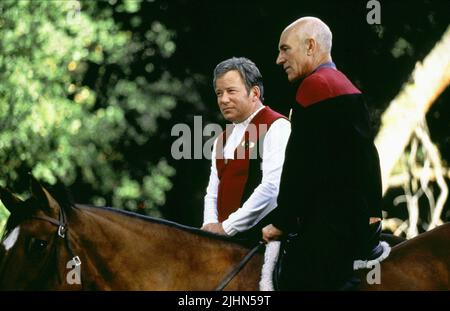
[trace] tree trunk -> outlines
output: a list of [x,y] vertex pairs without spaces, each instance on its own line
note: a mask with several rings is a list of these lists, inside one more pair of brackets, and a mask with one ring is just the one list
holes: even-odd
[[376,138],[375,143],[379,152],[383,183],[383,195],[389,186],[388,179],[391,174],[396,163],[401,156],[416,128],[424,118],[429,108],[450,83],[450,27],[448,27],[442,38],[425,58],[422,62],[417,62],[414,70],[409,81],[405,84],[400,92],[391,102],[387,110],[383,113],[381,126]]

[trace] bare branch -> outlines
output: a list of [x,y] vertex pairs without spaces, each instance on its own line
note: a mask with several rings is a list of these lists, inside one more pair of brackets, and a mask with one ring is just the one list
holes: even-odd
[[378,150],[380,154],[380,158],[383,182],[383,193],[385,193],[388,185],[387,181],[396,163],[401,156],[409,141],[414,131],[424,118],[429,108],[435,100],[447,87],[450,83],[450,46],[450,26],[444,34],[442,38],[435,46],[422,62],[417,62],[409,82],[404,85],[401,91],[391,102],[388,109],[382,114],[382,124],[375,141]]
[[441,216],[443,208],[448,196],[448,188],[444,179],[443,175],[444,175],[441,163],[442,163],[441,157],[439,151],[433,143],[432,143],[427,130],[425,124],[422,125],[424,126],[416,128],[415,133],[420,140],[424,148],[431,163],[432,163],[436,178],[436,181],[441,191],[431,216],[431,221],[427,229],[430,230],[443,223],[441,219]]

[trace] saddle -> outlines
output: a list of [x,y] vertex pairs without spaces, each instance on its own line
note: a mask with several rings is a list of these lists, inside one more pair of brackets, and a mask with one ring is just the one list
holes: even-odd
[[[380,238],[382,229],[381,222],[377,222],[369,225],[370,228],[369,249],[368,255],[363,258],[354,261],[354,270],[360,269],[366,267],[362,265],[379,258],[384,259],[389,253],[389,251],[386,252],[386,242],[380,242]],[[273,284],[274,290],[280,290],[280,277],[283,272],[283,261],[291,246],[294,243],[299,239],[299,235],[297,233],[293,234],[289,234],[285,240],[281,244],[280,251],[273,272]],[[340,290],[353,290],[359,283],[359,278],[353,277],[341,287]]]
[[370,252],[367,257],[366,260],[373,260],[380,257],[382,254],[384,249],[380,241],[380,240],[382,229],[381,221],[379,221],[369,225],[370,235],[369,242],[370,248]]

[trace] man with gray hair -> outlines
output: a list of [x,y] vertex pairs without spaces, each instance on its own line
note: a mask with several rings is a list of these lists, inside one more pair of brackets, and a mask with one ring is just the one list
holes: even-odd
[[[260,233],[264,222],[262,221],[276,206],[279,185],[286,147],[290,132],[290,122],[282,115],[263,105],[264,91],[261,74],[255,64],[247,58],[233,58],[221,62],[215,69],[213,82],[219,108],[225,119],[233,123],[233,127],[228,127],[216,140],[213,147],[211,171],[204,206],[204,220],[202,229],[214,233],[233,236],[239,233],[243,239],[260,240]],[[253,228],[252,232],[248,231]]]
[[282,66],[286,73],[289,81],[299,83],[295,103],[292,108],[292,131],[286,154],[278,201],[279,205],[273,216],[272,224],[263,229],[263,240],[270,241],[285,237],[285,256],[282,260],[281,267],[280,289],[296,290],[315,289],[349,289],[357,285],[352,278],[354,260],[370,258],[380,251],[379,240],[381,213],[381,178],[378,154],[374,144],[369,115],[361,93],[335,65],[331,59],[332,34],[328,26],[318,18],[304,17],[291,24],[282,32],[279,43],[279,52],[276,63]]

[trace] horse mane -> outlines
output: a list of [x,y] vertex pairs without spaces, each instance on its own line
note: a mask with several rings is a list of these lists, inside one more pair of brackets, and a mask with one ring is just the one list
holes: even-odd
[[[72,194],[63,184],[58,184],[48,187],[49,191],[55,199],[66,213],[73,209],[86,207],[90,208],[103,210],[133,218],[139,219],[151,223],[155,223],[175,228],[195,235],[217,240],[224,241],[230,243],[235,243],[248,248],[245,242],[234,237],[226,236],[221,235],[202,230],[198,228],[181,224],[168,220],[140,214],[134,212],[112,207],[95,206],[90,204],[79,204],[75,203]],[[25,207],[26,213],[11,214],[6,224],[2,237],[2,239],[8,235],[17,225],[31,214],[34,210],[32,207],[35,199],[31,197],[22,203],[27,206]]]
[[180,224],[175,222],[160,218],[153,217],[136,213],[136,212],[125,210],[113,207],[97,206],[89,204],[76,204],[69,189],[63,185],[58,185],[58,184],[49,189],[56,200],[60,205],[66,212],[73,208],[81,207],[85,206],[91,208],[105,210],[111,212],[121,214],[133,218],[135,218],[149,222],[156,223],[168,226],[177,228],[178,229],[207,237],[212,237],[218,239],[229,241],[231,237],[226,237],[208,232],[195,227]]
[[110,212],[124,215],[133,218],[139,219],[150,223],[154,223],[163,225],[171,227],[187,232],[197,235],[222,241],[240,244],[242,245],[242,241],[233,237],[225,236],[213,233],[199,229],[200,228],[185,225],[168,220],[140,214],[132,211],[124,210],[113,207],[109,207],[97,206],[85,204],[76,204],[76,206],[82,207],[86,207],[103,210]]

